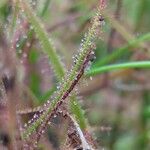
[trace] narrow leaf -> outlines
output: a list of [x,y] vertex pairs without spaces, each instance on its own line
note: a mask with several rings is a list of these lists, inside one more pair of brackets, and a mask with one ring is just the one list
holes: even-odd
[[88,76],[92,76],[106,72],[113,70],[123,69],[136,68],[150,68],[150,61],[141,61],[137,62],[133,62],[127,63],[117,64],[105,66],[95,68],[90,70],[86,75]]

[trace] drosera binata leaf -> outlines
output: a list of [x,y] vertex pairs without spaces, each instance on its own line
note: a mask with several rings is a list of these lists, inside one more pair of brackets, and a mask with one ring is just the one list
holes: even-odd
[[91,63],[91,57],[89,56],[95,52],[93,51],[95,48],[95,41],[99,36],[98,32],[100,29],[101,25],[99,22],[100,11],[98,9],[97,14],[92,21],[92,25],[91,27],[85,35],[83,40],[82,41],[80,49],[79,49],[77,57],[76,62],[72,67],[64,79],[62,79],[59,85],[59,87],[55,94],[54,94],[52,98],[53,100],[50,105],[46,103],[45,106],[46,106],[45,111],[38,119],[25,130],[23,134],[23,138],[28,139],[29,135],[32,135],[34,131],[45,124],[45,118],[49,119],[49,117],[53,116],[53,114],[58,108],[61,103],[67,98],[74,88],[74,87],[78,82],[80,78],[86,69]]
[[[43,49],[42,49],[49,57],[50,61],[55,73],[58,80],[60,81],[65,75],[65,71],[64,67],[61,62],[54,48],[51,40],[50,40],[48,35],[44,28],[40,22],[40,21],[33,12],[32,8],[25,2],[23,1],[21,1],[21,8],[26,14],[26,15],[37,35],[42,44]],[[74,95],[70,98],[71,100],[71,110],[80,110],[79,112],[75,111],[73,111],[73,112],[75,116],[79,121],[80,126],[85,127],[86,127],[86,122],[84,118],[84,114],[82,109],[81,111],[81,107],[77,101],[77,97],[76,99],[75,94],[72,94]],[[73,104],[76,103],[76,105]],[[82,125],[80,124],[81,122],[82,124]]]

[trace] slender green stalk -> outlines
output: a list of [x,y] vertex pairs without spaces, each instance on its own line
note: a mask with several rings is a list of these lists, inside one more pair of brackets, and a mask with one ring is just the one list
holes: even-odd
[[59,101],[66,100],[61,98],[63,97],[67,94],[69,90],[72,86],[73,82],[75,81],[79,82],[77,80],[77,76],[79,72],[82,67],[83,63],[85,60],[85,59],[89,53],[90,52],[95,48],[94,43],[94,42],[98,35],[97,33],[97,29],[98,29],[100,25],[99,22],[99,18],[100,12],[98,11],[96,16],[93,21],[92,26],[88,31],[88,32],[85,36],[81,45],[81,47],[78,55],[77,56],[76,62],[75,64],[69,72],[67,76],[60,82],[59,87],[57,91],[56,95],[52,96],[54,97],[53,100],[46,110],[44,114],[43,114],[31,125],[26,129],[22,136],[25,140],[27,138],[28,140],[28,135],[31,135],[43,122],[44,124],[44,119],[48,117],[47,116],[51,115],[54,109],[55,110],[57,106]]
[[139,121],[140,129],[139,127],[139,132],[140,138],[137,139],[137,141],[139,149],[144,149],[146,150],[148,146],[149,142],[148,134],[147,134],[149,131],[149,127],[148,127],[150,115],[150,94],[149,90],[145,90],[144,92],[143,90],[143,97],[141,105],[140,117]]
[[[106,19],[107,20],[108,20],[111,25],[116,29],[116,32],[117,30],[119,34],[128,42],[130,42],[130,41],[135,39],[135,36],[128,31],[125,27],[118,22],[115,18],[111,19],[110,14],[106,12],[103,12],[103,14]],[[140,47],[143,49],[148,47],[143,43],[140,43]]]
[[[16,0],[16,2],[14,2],[13,10],[14,12],[12,18],[12,22],[10,28],[10,34],[14,33],[13,32],[14,28],[16,25],[17,18],[19,10],[19,2],[20,1]],[[11,35],[11,36],[12,36],[13,35]]]
[[150,61],[140,61],[138,62],[132,62],[119,64],[115,64],[106,66],[98,67],[90,70],[86,75],[88,76],[92,76],[106,72],[113,70],[123,69],[136,68],[149,68],[150,70]]
[[48,56],[49,57],[54,70],[55,70],[56,75],[58,79],[61,79],[64,74],[64,71],[63,66],[60,61],[58,56],[52,44],[51,45],[51,40],[49,38],[47,33],[43,27],[42,26],[39,19],[37,18],[33,12],[33,11],[28,4],[23,1],[22,2],[22,9],[23,9],[25,13],[28,18],[28,19],[32,25],[42,45],[43,50]]
[[51,1],[52,0],[46,0],[44,4],[44,6],[40,13],[40,15],[42,18],[45,14]]
[[[34,28],[35,31],[38,36],[38,37],[42,44],[43,49],[44,53],[45,51],[49,57],[54,70],[55,70],[56,75],[59,81],[60,81],[63,76],[64,78],[65,72],[63,66],[60,61],[57,54],[54,49],[52,45],[50,40],[49,39],[47,34],[46,33],[46,32],[40,23],[39,19],[35,16],[32,9],[26,3],[22,1],[22,7],[28,18],[28,19]],[[74,114],[79,123],[80,127],[83,129],[85,129],[86,125],[86,122],[84,118],[83,111],[81,108],[81,107],[77,101],[76,97],[73,95],[71,98],[71,110]]]
[[93,67],[101,66],[109,63],[116,60],[116,59],[121,57],[122,56],[130,50],[130,48],[134,48],[139,46],[141,44],[139,43],[145,42],[150,40],[150,33],[148,33],[144,35],[134,40],[133,40],[123,47],[116,50],[111,54],[106,57],[105,57],[93,65]]
[[109,22],[119,33],[126,41],[129,41],[134,39],[134,37],[131,33],[130,35],[130,32],[127,31],[126,28],[123,27],[115,18],[111,19],[110,15],[105,12],[103,14],[105,18],[106,16],[106,18]]

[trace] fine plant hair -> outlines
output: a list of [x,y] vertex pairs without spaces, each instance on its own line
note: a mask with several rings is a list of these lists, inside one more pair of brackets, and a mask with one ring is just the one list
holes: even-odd
[[[38,36],[39,40],[40,41],[42,46],[42,50],[47,54],[50,60],[52,68],[53,68],[54,72],[55,75],[58,81],[61,81],[64,76],[65,76],[66,70],[63,68],[65,68],[59,58],[58,54],[57,54],[52,42],[52,41],[47,34],[43,26],[39,20],[33,12],[29,5],[27,3],[23,2],[21,4],[23,5],[21,10],[26,13],[26,15],[31,24],[35,31],[37,36]],[[87,128],[86,127],[86,121],[85,121],[83,113],[84,113],[79,104],[78,105],[77,97],[75,97],[75,93],[73,93],[70,99],[71,103],[70,107],[76,118],[77,119],[79,120],[80,127],[83,129]],[[76,110],[78,110],[78,113],[76,113]]]
[[[38,36],[40,40],[43,47],[48,54],[50,58],[57,76],[60,81],[58,85],[59,88],[57,90],[51,97],[52,101],[48,100],[43,106],[44,107],[39,108],[39,114],[35,114],[33,118],[29,121],[28,125],[25,125],[22,135],[22,139],[24,142],[23,147],[24,149],[37,147],[37,145],[39,141],[41,136],[45,131],[50,124],[51,123],[51,119],[56,117],[58,112],[63,104],[64,104],[64,102],[68,103],[67,98],[71,96],[72,92],[82,76],[85,72],[91,66],[91,62],[92,62],[94,58],[95,40],[99,37],[99,33],[101,29],[101,25],[102,25],[99,18],[101,17],[100,11],[98,8],[96,15],[93,19],[91,23],[92,24],[88,31],[85,35],[82,41],[81,46],[77,54],[74,59],[75,59],[72,67],[70,71],[66,72],[66,76],[62,79],[60,78],[65,74],[58,57],[56,53],[53,49],[53,47],[54,46],[50,45],[50,42],[47,37],[46,33],[44,33],[42,27],[39,23],[37,18],[36,17],[32,12],[32,8],[26,3],[22,1],[20,3],[22,11],[26,13],[27,17],[31,22],[31,25],[33,25],[33,29],[35,29],[35,32]],[[77,129],[80,135],[80,137],[85,139],[83,134],[77,122],[73,119],[74,125]],[[85,149],[92,149],[92,147],[87,144],[86,144],[82,142],[82,148]],[[46,50],[51,50],[49,51]]]

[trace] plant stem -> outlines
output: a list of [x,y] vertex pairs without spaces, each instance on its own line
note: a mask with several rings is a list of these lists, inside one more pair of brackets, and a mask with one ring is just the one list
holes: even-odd
[[42,18],[45,14],[51,1],[52,0],[46,0],[43,8],[40,13],[40,15]]
[[[61,81],[62,77],[66,76],[65,75],[65,70],[59,59],[57,54],[50,41],[48,35],[42,26],[40,22],[33,12],[33,10],[26,3],[22,1],[22,8],[25,12],[28,19],[34,28],[35,31],[38,36],[38,37],[41,42],[43,47],[43,51],[49,56],[50,60],[51,63],[55,73],[58,80]],[[84,130],[86,126],[86,122],[84,118],[83,111],[82,112],[81,107],[77,101],[76,97],[74,96],[76,94],[72,94],[74,95],[69,99],[71,99],[71,109],[75,115],[76,119],[80,120],[79,121],[80,126],[84,128]],[[76,112],[73,110],[81,110],[77,112]]]

